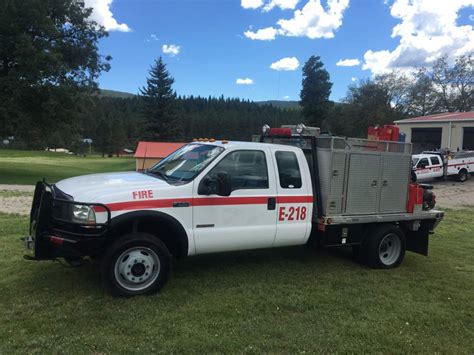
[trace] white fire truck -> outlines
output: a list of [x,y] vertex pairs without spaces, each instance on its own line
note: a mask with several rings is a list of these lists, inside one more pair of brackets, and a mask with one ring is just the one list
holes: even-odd
[[443,217],[443,212],[431,209],[431,205],[412,197],[410,182],[411,145],[405,143],[374,141],[307,134],[303,125],[296,128],[265,128],[260,142],[197,141],[184,146],[145,172],[125,172],[88,175],[70,178],[51,185],[43,181],[37,183],[31,211],[30,236],[23,238],[29,253],[24,257],[31,260],[52,260],[63,258],[72,265],[78,265],[85,256],[99,260],[105,286],[115,295],[128,296],[152,293],[160,289],[168,279],[171,259],[198,254],[308,244],[332,247],[350,245],[359,258],[375,268],[394,268],[402,262],[406,250],[427,256],[429,236]]
[[424,181],[437,178],[448,177],[456,177],[460,182],[464,182],[468,179],[469,175],[474,173],[474,151],[464,151],[451,153],[447,152],[440,152],[436,151],[432,152],[427,151],[421,154],[413,155],[413,162],[414,172],[416,175],[416,181]]

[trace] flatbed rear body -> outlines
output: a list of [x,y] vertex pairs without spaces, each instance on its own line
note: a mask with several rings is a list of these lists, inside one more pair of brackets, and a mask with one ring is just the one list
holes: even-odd
[[300,148],[304,151],[311,173],[314,195],[312,240],[317,244],[328,246],[353,245],[362,244],[373,225],[394,223],[400,226],[408,236],[416,234],[416,242],[407,238],[407,249],[427,256],[428,250],[428,237],[444,216],[443,211],[416,209],[412,213],[407,212],[411,167],[411,144],[402,142],[369,140],[328,136],[313,136],[294,135],[290,136],[262,136],[262,142],[292,145]]

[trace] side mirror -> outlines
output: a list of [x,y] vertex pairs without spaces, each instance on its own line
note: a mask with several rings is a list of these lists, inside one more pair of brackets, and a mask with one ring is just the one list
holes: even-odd
[[232,191],[232,184],[230,176],[225,172],[219,172],[217,176],[217,194],[221,196],[230,196]]
[[232,189],[232,185],[230,176],[226,172],[218,173],[217,177],[206,176],[200,183],[198,189],[198,195],[209,195],[216,194],[220,196],[230,196]]
[[207,176],[203,178],[203,179],[200,183],[198,189],[198,194],[201,195],[208,195],[215,194],[217,191],[217,180],[209,176]]

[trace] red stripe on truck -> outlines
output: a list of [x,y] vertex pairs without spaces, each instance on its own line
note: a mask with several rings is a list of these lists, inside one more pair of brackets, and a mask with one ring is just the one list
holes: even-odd
[[[181,198],[150,200],[131,201],[112,203],[107,204],[107,207],[112,211],[134,210],[162,208],[172,208],[174,203],[189,203],[190,206],[209,206],[232,205],[242,205],[263,204],[267,204],[270,197],[266,196],[254,196],[250,197],[216,197],[194,198],[189,199]],[[313,203],[313,196],[303,195],[305,196],[280,196],[276,197],[276,202],[280,204],[285,203]],[[94,212],[105,212],[105,209],[99,206],[94,206]]]

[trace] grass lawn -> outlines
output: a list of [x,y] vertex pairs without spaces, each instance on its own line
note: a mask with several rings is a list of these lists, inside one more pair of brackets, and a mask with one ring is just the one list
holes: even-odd
[[349,253],[322,251],[301,247],[202,256],[176,261],[172,278],[159,295],[129,299],[112,298],[101,289],[99,276],[93,263],[78,269],[64,268],[56,263],[23,261],[23,250],[18,238],[27,233],[28,218],[0,213],[0,354],[18,352],[66,353],[191,352],[199,353],[220,352],[274,352],[297,353],[308,352],[459,353],[474,354],[474,222],[472,210],[450,211],[431,240],[431,250],[428,258],[408,253],[402,266],[394,270],[372,270],[351,261]]
[[0,150],[0,184],[33,184],[45,177],[48,182],[55,182],[65,178],[80,175],[102,172],[135,170],[135,160],[129,157],[119,158],[104,158],[95,156],[91,157],[81,157],[73,156],[62,153],[39,151]]

